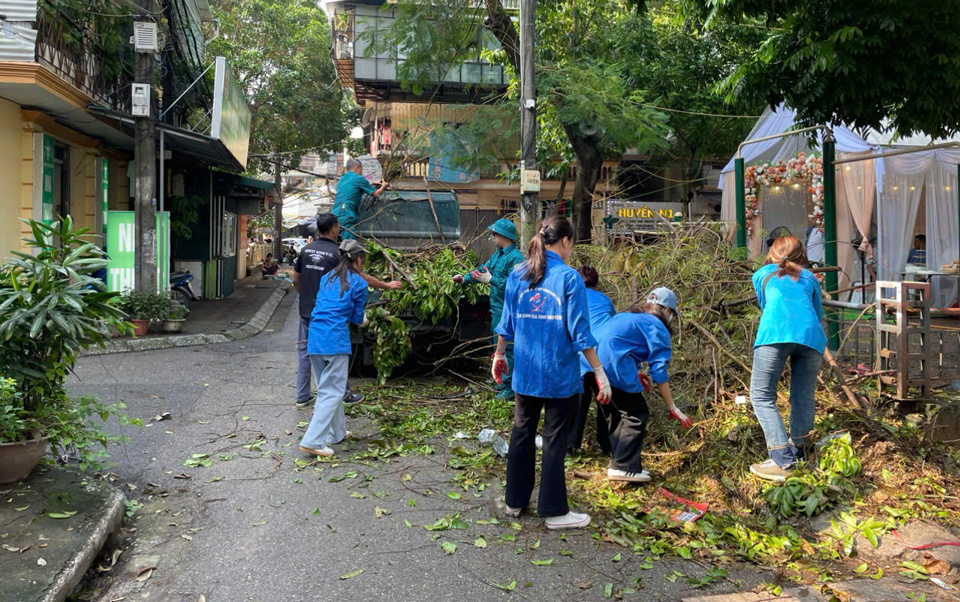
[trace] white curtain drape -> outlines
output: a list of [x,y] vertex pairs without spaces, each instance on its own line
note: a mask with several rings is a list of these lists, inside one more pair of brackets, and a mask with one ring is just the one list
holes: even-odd
[[842,200],[849,210],[856,228],[863,238],[862,250],[867,253],[868,258],[872,256],[873,251],[869,242],[869,236],[876,200],[875,196],[876,184],[874,163],[872,159],[849,164],[841,165],[836,179],[838,190],[838,201]]
[[[960,251],[958,217],[958,193],[957,164],[960,160],[960,151],[951,151],[941,150],[936,152],[936,160],[932,162],[927,173],[925,202],[926,218],[926,265],[929,270],[940,271],[942,265],[952,262],[960,257]],[[931,294],[934,307],[950,307],[957,302],[958,280],[957,276],[940,276],[931,279]]]
[[731,171],[722,175],[723,186],[722,187],[721,220],[728,226],[728,237],[731,241],[735,235],[737,221],[736,212],[736,189],[735,172]]
[[879,195],[879,277],[883,280],[902,280],[902,274],[912,243],[919,204],[926,177],[926,172],[933,158],[924,156],[928,153],[918,153],[884,158],[885,166],[882,183],[882,189]]

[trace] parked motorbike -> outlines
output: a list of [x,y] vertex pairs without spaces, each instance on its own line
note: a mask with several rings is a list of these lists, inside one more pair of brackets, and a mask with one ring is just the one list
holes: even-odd
[[171,298],[179,303],[189,310],[191,300],[200,300],[194,293],[190,284],[194,277],[188,270],[183,272],[173,272],[170,274]]

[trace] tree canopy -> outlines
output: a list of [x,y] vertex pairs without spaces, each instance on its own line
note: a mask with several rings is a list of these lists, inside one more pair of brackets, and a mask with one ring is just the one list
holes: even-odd
[[799,118],[810,123],[843,122],[859,127],[884,128],[887,117],[891,127],[904,136],[920,131],[935,136],[948,136],[960,132],[960,33],[956,26],[960,12],[960,0],[683,0],[687,10],[709,24],[745,25],[763,29],[765,41],[723,83],[720,89],[732,101],[761,101],[775,106],[783,101],[797,110]]
[[[330,58],[331,34],[326,15],[314,0],[221,0],[212,4],[215,15],[221,22],[221,34],[211,45],[210,51],[227,57],[246,93],[253,115],[253,129],[251,137],[251,155],[267,155],[274,152],[316,148],[320,150],[339,147],[348,134],[344,113],[344,97]],[[285,162],[293,165],[295,157],[286,154]]]

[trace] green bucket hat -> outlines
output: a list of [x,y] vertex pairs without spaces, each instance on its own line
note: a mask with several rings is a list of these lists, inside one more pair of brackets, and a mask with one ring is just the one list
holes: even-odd
[[515,225],[511,220],[503,218],[496,221],[495,223],[488,227],[488,230],[501,235],[517,243],[518,238]]

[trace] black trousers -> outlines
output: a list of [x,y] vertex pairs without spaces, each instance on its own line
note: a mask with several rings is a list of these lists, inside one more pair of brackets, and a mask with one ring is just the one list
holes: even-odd
[[642,393],[629,393],[613,387],[611,403],[599,406],[608,424],[612,454],[610,468],[639,473],[642,469],[641,454],[646,427],[649,417],[649,410]]
[[566,489],[564,466],[568,437],[576,415],[577,395],[562,399],[550,399],[516,394],[514,423],[509,445],[507,466],[506,505],[511,508],[524,508],[529,502],[534,488],[536,471],[536,449],[535,440],[541,411],[544,411],[541,477],[537,509],[541,517],[562,516],[569,512]]
[[[575,424],[571,430],[567,446],[569,450],[578,451],[582,447],[583,437],[590,407],[594,404],[599,390],[594,373],[588,371],[583,378],[583,385],[584,391],[579,397],[577,418]],[[604,454],[610,455],[611,449],[607,422],[602,413],[599,403],[597,403],[596,418],[596,430],[599,447]]]

